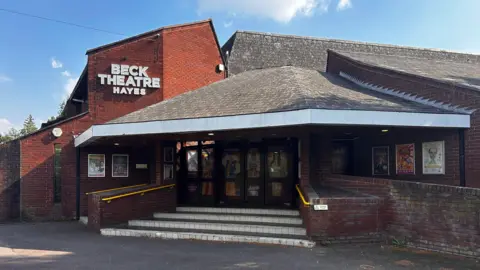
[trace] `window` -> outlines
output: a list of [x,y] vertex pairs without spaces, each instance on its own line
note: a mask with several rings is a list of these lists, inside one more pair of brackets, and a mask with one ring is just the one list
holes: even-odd
[[54,203],[61,202],[61,153],[62,149],[60,144],[54,144]]

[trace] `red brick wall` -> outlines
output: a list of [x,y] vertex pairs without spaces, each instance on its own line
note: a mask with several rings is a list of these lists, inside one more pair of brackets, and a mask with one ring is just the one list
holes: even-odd
[[[102,146],[82,148],[80,156],[81,161],[80,180],[80,209],[82,217],[88,213],[88,203],[86,193],[94,191],[102,190],[126,186],[141,184],[149,184],[151,180],[150,170],[153,170],[153,166],[150,162],[153,155],[152,149],[148,146],[127,147],[123,146],[109,146]],[[105,154],[105,177],[88,177],[88,154]],[[129,177],[112,177],[112,154],[125,154],[129,155]],[[147,164],[148,169],[136,169],[136,163],[141,164]]]
[[19,217],[20,203],[20,141],[16,140],[4,144],[0,144],[0,222],[9,219],[14,219]]
[[225,73],[217,73],[217,65],[224,64],[217,44],[216,39],[209,22],[203,23],[184,27],[165,29],[163,33],[163,65],[164,63],[162,89],[165,100],[183,93],[205,86],[225,78]]
[[[348,74],[366,82],[414,94],[418,96],[452,104],[475,109],[479,109],[480,92],[445,83],[439,82],[418,76],[406,74],[364,64],[346,58],[333,52],[329,52],[328,65],[328,72],[337,74],[341,71],[348,73]],[[471,115],[471,128],[465,131],[465,141],[466,185],[472,187],[480,187],[480,165],[480,131],[480,117],[478,111]]]
[[[88,114],[56,125],[27,137],[21,140],[21,206],[24,219],[57,219],[74,217],[76,209],[76,155],[73,143],[73,135],[78,135],[94,124],[100,124],[171,97],[192,90],[223,78],[224,74],[216,72],[216,65],[223,63],[211,23],[207,21],[201,23],[169,28],[159,31],[159,38],[153,38],[156,33],[92,53],[88,57]],[[113,95],[113,86],[100,85],[97,75],[100,73],[109,74],[111,63],[150,66],[146,73],[151,77],[161,77],[161,89],[147,89],[147,96]],[[142,175],[137,178],[131,177],[127,179],[111,179],[107,177],[101,181],[86,177],[86,155],[88,151],[84,150],[81,157],[82,189],[81,194],[93,190],[115,187],[125,184],[144,182],[150,180],[150,176]],[[54,146],[57,142],[62,145],[62,204],[53,205],[53,162]],[[59,138],[53,138],[50,131],[55,127],[61,127],[64,134]],[[111,152],[107,151],[107,176],[111,160]],[[86,199],[83,195],[82,204],[82,212],[86,210]]]
[[408,246],[473,257],[480,257],[480,189],[459,187],[383,179],[376,179],[369,177],[345,176],[328,176],[326,184],[374,195],[381,196],[389,202],[387,208],[381,212],[380,217],[387,224],[386,231],[390,238],[401,240],[406,239]]
[[[75,212],[76,188],[76,169],[75,165],[76,155],[75,149],[73,143],[73,136],[82,132],[88,128],[91,124],[88,114],[62,123],[31,135],[21,140],[21,168],[20,172],[21,182],[21,204],[22,218],[26,220],[33,219],[37,220],[48,219],[60,219],[66,217],[73,217]],[[54,207],[53,194],[54,182],[54,144],[62,144],[62,149],[61,158],[62,162],[61,175],[62,186],[61,195],[62,200],[61,207]],[[63,131],[63,135],[59,138],[55,138],[51,132],[54,127],[60,127]]]
[[[95,123],[103,123],[164,100],[209,84],[224,78],[224,73],[216,73],[216,66],[223,63],[210,22],[201,23],[163,29],[141,38],[92,53],[88,56],[88,67],[89,111]],[[142,96],[113,94],[113,85],[101,85],[97,74],[110,74],[111,63],[128,65],[149,66],[147,73],[149,77],[156,77],[161,79],[161,89],[146,89],[148,95]],[[158,38],[154,37],[159,34]]]
[[[151,218],[154,212],[175,212],[176,204],[176,188],[167,188],[144,193],[143,196],[139,194],[113,200],[109,203],[100,200],[105,196],[101,194],[97,194],[89,195],[88,200],[88,227],[95,230],[98,230],[103,227],[128,222],[128,220],[143,218]],[[159,185],[152,185],[145,187],[148,188],[156,187]]]

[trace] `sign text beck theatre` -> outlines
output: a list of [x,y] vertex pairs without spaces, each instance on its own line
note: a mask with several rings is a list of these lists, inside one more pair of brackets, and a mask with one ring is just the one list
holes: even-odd
[[100,81],[100,85],[113,85],[113,94],[138,95],[146,95],[146,91],[145,88],[160,88],[160,78],[150,78],[147,73],[148,67],[143,66],[129,65],[111,64],[111,74],[98,74]]

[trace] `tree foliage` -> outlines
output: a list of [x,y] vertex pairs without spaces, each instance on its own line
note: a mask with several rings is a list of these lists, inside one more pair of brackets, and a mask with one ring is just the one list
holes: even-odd
[[32,116],[33,115],[29,115],[25,121],[24,122],[23,128],[20,131],[21,136],[24,136],[34,132],[38,130],[37,126],[35,125],[34,120]]
[[25,120],[22,129],[18,130],[12,127],[4,134],[0,134],[0,144],[19,138],[19,137],[27,135],[38,130],[37,126],[35,125],[34,118],[30,114]]

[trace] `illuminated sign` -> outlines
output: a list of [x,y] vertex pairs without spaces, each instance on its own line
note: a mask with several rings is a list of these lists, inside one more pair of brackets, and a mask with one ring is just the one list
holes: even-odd
[[160,78],[150,78],[147,73],[148,67],[144,66],[129,65],[111,64],[111,74],[98,74],[100,81],[101,85],[113,85],[113,94],[130,95],[146,95],[146,88],[160,88]]

